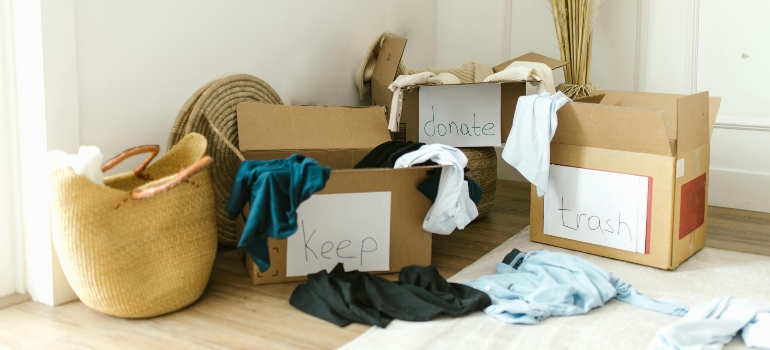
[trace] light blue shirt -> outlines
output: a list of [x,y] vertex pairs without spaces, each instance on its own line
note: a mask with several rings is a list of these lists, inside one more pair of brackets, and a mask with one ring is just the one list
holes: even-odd
[[609,300],[614,298],[645,309],[682,317],[688,312],[685,307],[674,303],[654,300],[637,292],[632,286],[614,277],[607,271],[588,261],[571,255],[542,250],[529,253],[521,253],[512,260],[510,264],[497,263],[497,274],[486,276],[464,283],[490,295],[493,304],[485,309],[485,313],[492,317],[509,323],[534,324],[550,316],[565,316],[583,314],[594,308],[601,307]]
[[538,95],[521,96],[517,103],[511,130],[502,153],[502,158],[516,169],[529,181],[537,187],[537,194],[542,197],[545,193],[548,183],[550,156],[550,143],[555,133],[558,122],[556,111],[571,100],[561,92],[551,95],[545,93]]
[[770,303],[761,303],[728,297],[724,297],[696,305],[684,317],[680,322],[663,328],[658,331],[653,341],[649,344],[648,349],[722,349],[724,345],[730,342],[738,331],[742,331],[742,337],[745,344],[750,347],[765,349],[770,349]]

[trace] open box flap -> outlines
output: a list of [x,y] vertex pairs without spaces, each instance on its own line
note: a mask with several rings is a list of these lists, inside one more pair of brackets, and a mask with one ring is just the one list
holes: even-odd
[[721,97],[709,97],[709,140],[713,134],[714,126],[715,128],[715,123],[718,113],[719,108],[721,104]]
[[240,151],[298,150],[372,149],[382,143],[390,140],[390,134],[387,128],[385,109],[381,107],[337,107],[315,106],[292,106],[246,102],[237,104],[237,119]]
[[512,62],[517,61],[538,62],[543,63],[550,67],[553,70],[568,64],[569,63],[547,57],[533,52],[531,52],[524,55],[515,58],[505,62],[493,67],[493,71],[496,73],[503,70],[509,66]]
[[383,106],[389,106],[391,102],[393,93],[387,87],[395,80],[397,69],[402,57],[408,39],[401,37],[394,38],[385,38],[372,74],[371,80],[372,104]]
[[677,155],[684,155],[710,142],[710,132],[709,93],[706,91],[699,93],[680,97],[677,101]]
[[661,111],[637,108],[630,108],[591,103],[585,103],[569,102],[557,111],[558,125],[552,142],[563,144],[645,153],[668,156],[672,155]]

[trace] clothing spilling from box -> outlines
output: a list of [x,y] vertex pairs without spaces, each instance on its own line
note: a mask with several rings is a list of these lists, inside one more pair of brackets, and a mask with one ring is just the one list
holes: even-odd
[[690,95],[679,95],[614,91],[606,91],[572,102],[562,95],[532,95],[519,98],[511,130],[501,157],[532,183],[530,219],[533,241],[665,269],[673,269],[704,246],[707,220],[708,185],[710,138],[720,102],[720,98],[710,98],[707,92]]
[[[534,53],[527,54],[486,69],[480,69],[481,64],[471,63],[455,69],[428,68],[423,71],[404,71],[401,60],[407,41],[404,37],[383,37],[376,51],[377,56],[374,62],[372,47],[365,63],[375,62],[367,86],[365,74],[363,82],[358,82],[362,93],[371,85],[372,104],[389,107],[389,125],[397,140],[430,143],[439,143],[457,147],[476,147],[499,146],[508,138],[518,98],[526,95],[526,84],[535,84],[542,93],[554,93],[552,71],[567,63]],[[431,73],[438,74],[451,71],[468,78],[460,84],[443,84],[435,78],[423,78]]]
[[477,216],[476,204],[481,195],[481,188],[464,174],[468,159],[460,150],[449,146],[393,142],[387,128],[385,109],[380,107],[283,106],[241,102],[237,107],[240,152],[245,159],[239,169],[228,207],[229,214],[236,219],[240,235],[239,246],[245,251],[244,260],[253,283],[258,284],[305,279],[308,274],[333,268],[337,262],[344,262],[346,270],[394,272],[408,265],[427,265],[430,261],[430,233],[448,234],[457,229],[461,229]]
[[511,324],[535,325],[549,317],[581,315],[603,306],[613,298],[640,308],[683,318],[680,322],[661,328],[648,348],[661,349],[718,348],[730,341],[740,331],[745,345],[764,349],[770,346],[770,303],[744,300],[726,297],[701,303],[690,309],[675,302],[655,300],[640,293],[632,286],[589,261],[567,254],[540,250],[527,253],[514,248],[497,266],[497,273],[459,284],[449,283],[440,276],[434,267],[409,266],[402,269],[397,283],[365,272],[353,271],[345,272],[340,264],[330,272],[323,271],[310,275],[306,284],[299,285],[290,296],[291,305],[308,314],[341,326],[355,322],[385,327],[394,319],[410,321],[429,321],[442,315],[456,317],[483,310],[489,317]]

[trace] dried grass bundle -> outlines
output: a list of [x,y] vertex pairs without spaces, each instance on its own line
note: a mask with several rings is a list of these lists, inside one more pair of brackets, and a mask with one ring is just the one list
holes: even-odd
[[561,60],[569,63],[564,69],[565,83],[557,86],[557,90],[561,91],[571,98],[575,98],[590,95],[597,87],[589,81],[590,74],[592,37],[594,23],[602,0],[550,0],[558,42],[561,55]]

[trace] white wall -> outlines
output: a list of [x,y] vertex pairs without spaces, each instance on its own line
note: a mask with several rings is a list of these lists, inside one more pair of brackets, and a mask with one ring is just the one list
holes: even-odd
[[[216,79],[232,74],[245,73],[255,75],[270,84],[287,104],[360,105],[353,75],[371,41],[382,32],[388,30],[408,37],[410,41],[404,59],[416,66],[427,66],[436,64],[436,0],[413,2],[405,0],[385,1],[328,0],[324,1],[175,0],[165,1],[32,0],[41,2],[43,63],[45,69],[44,98],[47,137],[42,148],[74,152],[79,144],[98,145],[107,158],[140,144],[160,144],[164,149],[177,113],[189,96],[202,86]],[[38,229],[27,251],[30,284],[39,284],[41,292],[31,291],[35,300],[57,305],[74,297],[65,280],[45,230]],[[127,171],[138,159],[116,168],[113,172]]]
[[648,32],[648,44],[646,48],[647,58],[646,91],[654,92],[682,94],[686,93],[686,73],[688,69],[687,52],[687,35],[688,1],[649,0],[649,19],[647,24]]
[[[766,150],[770,149],[770,116],[763,102],[770,71],[766,67],[770,53],[765,34],[770,32],[770,24],[764,18],[770,11],[770,2],[759,0],[741,0],[737,1],[703,0],[674,1],[662,0],[637,0],[633,1],[604,1],[594,27],[591,81],[603,89],[630,90],[683,94],[709,90],[712,96],[723,96],[723,101],[712,140],[710,199],[711,205],[770,212],[770,158]],[[455,0],[439,2],[438,9],[437,60],[439,66],[457,65],[472,60],[496,64],[501,56],[501,40],[507,29],[502,26],[504,14],[489,15],[493,10],[502,9],[507,1],[511,1],[510,58],[532,51],[555,58],[559,56],[552,16],[547,2],[539,0],[500,0],[471,3]],[[515,170],[500,160],[497,173],[501,179],[524,180]],[[554,76],[557,84],[563,81],[563,73],[558,69]]]
[[[451,0],[438,3],[437,65],[441,67],[458,66],[467,61],[475,61],[497,65],[506,57],[512,58],[531,52],[536,52],[559,60],[560,55],[549,2],[541,0],[489,0],[474,2]],[[595,25],[592,64],[592,81],[604,89],[633,90],[636,84],[639,31],[638,21],[640,5],[639,1],[605,1]],[[498,148],[498,178],[525,182],[523,177],[499,157],[501,148]],[[562,68],[554,71],[555,84],[565,82]],[[502,42],[504,35],[510,35],[509,54],[500,51],[506,46]],[[504,28],[506,10],[510,10],[510,28]]]
[[763,16],[770,10],[770,2],[742,0],[726,2],[715,0],[700,0],[678,1],[650,0],[649,12],[647,58],[647,90],[684,94],[708,90],[711,96],[722,96],[722,102],[711,142],[711,157],[709,195],[709,205],[757,211],[770,212],[770,158],[766,152],[770,147],[770,113],[766,113],[764,86],[770,75],[765,63],[770,55],[765,36],[770,30],[770,26]]
[[770,113],[765,102],[767,93],[766,85],[770,78],[770,69],[766,66],[770,60],[770,47],[766,36],[770,31],[770,24],[766,18],[770,10],[770,2],[754,0],[739,0],[727,2],[712,0],[700,0],[698,9],[699,19],[699,32],[697,44],[697,63],[696,82],[698,90],[709,90],[712,95],[722,96],[722,103],[712,141],[711,179],[710,204],[759,211],[770,212],[770,128]]
[[172,124],[183,103],[195,90],[214,79],[237,73],[248,73],[261,78],[270,84],[287,104],[359,105],[353,75],[369,44],[380,32],[390,30],[409,37],[411,41],[404,58],[420,65],[435,64],[436,0],[413,4],[406,1],[292,1],[198,0],[193,2],[181,0],[163,1],[113,1],[83,0],[75,2],[75,19],[78,93],[81,143],[99,145],[108,157],[134,145],[155,143],[165,146]]
[[437,14],[438,0],[423,0],[419,1],[407,0],[385,0],[385,28],[409,39],[403,55],[402,60],[409,68],[418,69],[436,65],[438,16]]
[[9,165],[14,164],[11,139],[13,140],[11,115],[13,115],[13,88],[10,76],[14,73],[11,63],[12,57],[10,53],[11,42],[10,40],[11,30],[9,1],[0,0],[0,50],[0,164],[7,165],[0,168],[0,298],[16,292],[17,265],[16,260],[16,240],[17,234],[15,224],[17,214],[14,209],[14,201],[15,197],[13,193],[12,177],[17,168]]
[[475,1],[453,0],[442,0],[438,2],[437,17],[436,66],[441,67],[457,67],[466,62],[473,61],[495,65],[501,62],[502,11],[505,0],[485,0]]

